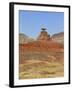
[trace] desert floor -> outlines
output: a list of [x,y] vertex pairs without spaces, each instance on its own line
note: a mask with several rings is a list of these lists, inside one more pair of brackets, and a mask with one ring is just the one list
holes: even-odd
[[62,52],[35,52],[29,51],[31,52],[26,51],[21,53],[20,52],[19,60],[20,58],[19,65],[19,79],[26,79],[41,78],[48,78],[63,77],[64,75],[64,53]]

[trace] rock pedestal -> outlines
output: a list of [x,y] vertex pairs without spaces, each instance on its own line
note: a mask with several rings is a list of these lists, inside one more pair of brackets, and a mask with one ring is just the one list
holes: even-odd
[[40,34],[37,39],[39,41],[47,41],[51,39],[49,34],[47,32],[45,28],[40,29],[42,30]]

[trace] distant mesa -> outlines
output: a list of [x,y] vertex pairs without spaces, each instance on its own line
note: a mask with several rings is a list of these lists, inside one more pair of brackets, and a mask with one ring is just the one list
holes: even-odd
[[60,32],[60,33],[53,34],[51,38],[53,39],[53,41],[63,44],[64,44],[64,32]]
[[19,44],[22,44],[34,41],[34,39],[22,33],[20,33],[19,36]]

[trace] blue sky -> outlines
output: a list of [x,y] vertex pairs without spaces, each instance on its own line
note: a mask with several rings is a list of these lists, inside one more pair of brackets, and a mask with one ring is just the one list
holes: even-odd
[[42,27],[43,27],[47,28],[47,32],[51,35],[55,33],[62,32],[64,31],[64,13],[62,12],[52,12],[38,11],[30,11],[20,10],[19,13],[19,30],[20,28],[19,32],[22,33],[26,34],[26,35],[34,38],[38,38],[36,37],[38,36],[40,32]]

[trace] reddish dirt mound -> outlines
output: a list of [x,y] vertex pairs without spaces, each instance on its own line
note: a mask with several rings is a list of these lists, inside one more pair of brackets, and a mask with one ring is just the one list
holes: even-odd
[[45,42],[37,41],[33,41],[35,42],[31,42],[26,44],[20,44],[19,47],[21,51],[29,50],[28,51],[30,50],[33,51],[35,50],[36,51],[51,51],[56,52],[54,51],[59,52],[63,52],[64,50],[64,45],[56,42],[51,41]]

